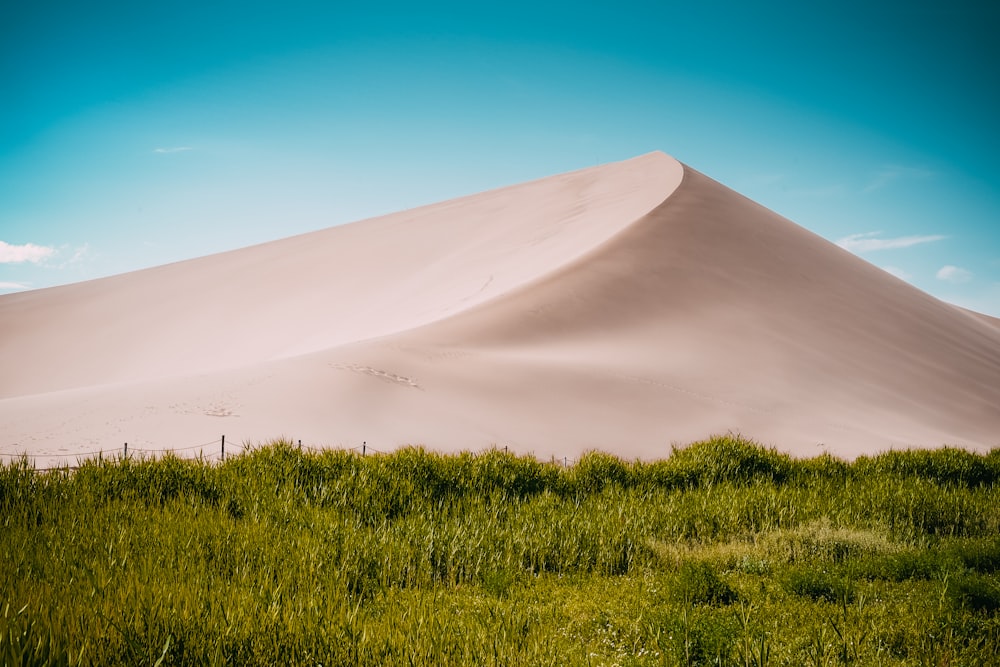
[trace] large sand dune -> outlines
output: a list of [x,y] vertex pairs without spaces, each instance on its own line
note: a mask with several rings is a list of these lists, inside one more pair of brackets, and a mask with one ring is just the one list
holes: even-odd
[[85,283],[0,297],[0,454],[27,452],[43,463],[101,448],[182,448],[217,438],[260,441],[283,435],[312,444],[388,449],[407,443],[451,450],[502,445],[541,456],[573,456],[594,447],[632,457],[661,457],[674,444],[733,430],[793,453],[809,455],[825,450],[849,457],[886,448],[951,444],[982,450],[1000,444],[1000,324],[939,301],[660,153],[252,247]]

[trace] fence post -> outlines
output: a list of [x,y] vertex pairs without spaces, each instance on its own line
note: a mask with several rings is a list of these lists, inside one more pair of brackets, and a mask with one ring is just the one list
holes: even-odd
[[221,458],[223,462],[225,459],[225,436],[224,433],[221,437]]
[[362,455],[364,456],[366,452],[366,441],[363,441],[362,451]]
[[302,442],[300,438],[298,441],[298,446],[300,453],[302,450]]
[[128,446],[126,441],[124,444],[124,458],[127,459],[128,457]]
[[564,455],[564,468],[567,467],[568,467],[568,457],[565,457]]

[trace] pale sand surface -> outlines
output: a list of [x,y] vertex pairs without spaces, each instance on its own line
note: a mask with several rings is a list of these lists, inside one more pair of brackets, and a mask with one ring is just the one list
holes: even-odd
[[0,297],[0,454],[28,453],[45,465],[98,449],[207,447],[223,433],[231,443],[285,437],[316,445],[391,449],[404,444],[422,444],[438,450],[481,449],[495,444],[544,458],[570,456],[595,448],[632,458],[665,456],[672,446],[730,430],[806,457],[825,450],[848,458],[894,447],[957,445],[983,451],[1000,444],[1000,322],[941,302],[660,153],[208,257],[85,283]]

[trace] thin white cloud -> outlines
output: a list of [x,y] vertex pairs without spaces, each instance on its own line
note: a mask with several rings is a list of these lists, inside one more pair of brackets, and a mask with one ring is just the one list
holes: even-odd
[[30,285],[16,282],[6,282],[0,281],[0,290],[13,290],[28,289]]
[[159,147],[154,149],[153,152],[159,154],[168,154],[191,151],[195,148],[188,146],[178,146],[176,147]]
[[20,263],[27,262],[38,263],[52,256],[57,252],[55,248],[46,246],[40,246],[35,244],[29,243],[21,245],[15,245],[0,241],[0,263]]
[[916,235],[891,238],[879,238],[880,232],[868,232],[866,233],[853,234],[838,240],[836,244],[849,251],[857,253],[862,253],[880,250],[906,248],[916,245],[940,241],[948,237],[941,235]]
[[73,249],[73,253],[68,260],[63,263],[60,268],[76,264],[83,261],[91,256],[91,251],[89,243],[84,243],[84,244]]
[[913,276],[904,270],[894,266],[882,266],[880,268],[890,274],[904,281],[909,281]]
[[862,193],[868,193],[873,192],[884,188],[897,181],[905,179],[925,179],[934,176],[934,172],[926,169],[915,167],[908,167],[896,165],[891,165],[883,168],[875,173],[867,185],[863,188]]
[[956,284],[969,282],[973,276],[971,272],[963,268],[951,265],[946,265],[937,271],[936,278],[940,280]]

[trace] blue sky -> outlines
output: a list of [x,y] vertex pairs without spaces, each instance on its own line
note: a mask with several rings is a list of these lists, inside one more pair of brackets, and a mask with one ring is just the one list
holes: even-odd
[[220,251],[660,149],[940,298],[1000,317],[1000,91],[995,70],[1000,61],[1000,5],[980,2],[648,2],[358,3],[318,2],[4,2],[0,17],[0,293],[58,285]]

